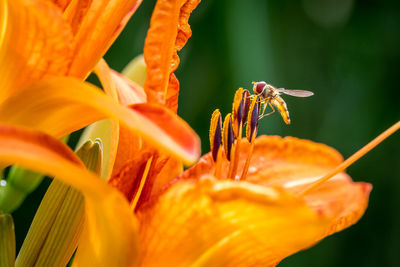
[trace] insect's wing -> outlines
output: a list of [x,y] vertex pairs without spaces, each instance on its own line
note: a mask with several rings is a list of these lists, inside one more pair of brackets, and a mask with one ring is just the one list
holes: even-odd
[[314,93],[310,91],[302,90],[295,90],[279,88],[278,90],[280,93],[284,93],[284,94],[293,96],[298,97],[309,97],[313,95],[314,95]]

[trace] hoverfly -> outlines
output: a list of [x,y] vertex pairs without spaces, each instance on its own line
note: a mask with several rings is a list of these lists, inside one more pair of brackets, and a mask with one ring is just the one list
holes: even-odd
[[[299,97],[308,97],[314,95],[314,93],[310,91],[302,90],[294,90],[281,88],[277,88],[263,81],[258,82],[253,82],[253,90],[255,94],[261,98],[261,102],[264,106],[263,110],[259,118],[260,119],[271,114],[275,112],[274,106],[277,108],[283,119],[286,124],[290,124],[290,119],[289,114],[286,103],[280,96],[281,93],[288,95]],[[266,109],[268,105],[272,108],[272,112],[265,114]]]

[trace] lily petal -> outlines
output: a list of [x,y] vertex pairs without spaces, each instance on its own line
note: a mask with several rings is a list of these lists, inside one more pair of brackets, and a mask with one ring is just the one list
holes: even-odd
[[65,19],[70,22],[74,35],[74,59],[69,71],[69,75],[80,78],[85,78],[86,76],[111,45],[125,26],[129,19],[136,10],[140,4],[141,0],[98,0],[94,1],[71,1],[65,12]]
[[[115,163],[112,174],[115,175],[120,172],[122,167],[126,164],[126,162],[135,157],[139,150],[142,148],[143,142],[142,138],[137,134],[131,131],[125,126],[121,125],[120,128],[119,141],[117,155]],[[127,106],[140,103],[143,103],[147,101],[147,97],[142,87],[134,82],[115,71],[110,71],[117,90],[118,94],[119,101],[122,105]]]
[[0,81],[0,100],[28,84],[36,81],[47,76],[57,75],[60,76],[67,73],[72,56],[72,33],[68,24],[63,20],[62,15],[58,7],[49,1],[29,0],[9,0],[7,1],[1,1],[0,8],[1,17],[0,26],[0,72],[1,76]]
[[147,77],[145,83],[145,91],[148,97],[149,102],[154,103],[165,104],[167,107],[176,112],[179,92],[179,82],[173,73],[177,68],[179,64],[179,58],[176,53],[184,46],[191,35],[191,30],[188,21],[190,14],[201,0],[180,0],[176,1],[170,0],[163,0],[156,3],[145,42],[144,52],[144,56],[147,67]]
[[[134,155],[128,160],[125,163],[115,175],[113,175],[109,181],[110,184],[117,188],[123,193],[130,203],[133,203],[134,198],[137,200],[134,204],[136,209],[141,205],[146,202],[154,196],[159,194],[165,187],[183,171],[183,167],[181,162],[175,158],[158,153],[157,150],[149,146]],[[150,167],[145,173],[146,166],[149,162],[150,160]]]
[[[330,223],[321,239],[325,236],[341,230],[357,222],[365,212],[368,202],[369,193],[372,187],[369,183],[353,182],[347,174],[341,173],[317,188],[303,196],[298,195],[303,189],[341,163],[344,158],[335,150],[325,145],[291,137],[282,138],[278,136],[260,136],[256,140],[246,182],[267,187],[278,187],[295,196],[299,196],[317,213],[322,214],[331,218]],[[180,179],[190,179],[197,178],[214,173],[215,166],[210,153],[200,158],[199,163],[181,175]],[[241,156],[239,162],[239,173],[243,167],[249,148],[248,142],[241,144]],[[223,170],[228,171],[228,162],[223,162]]]
[[72,78],[56,78],[41,81],[15,94],[4,102],[0,107],[0,122],[29,126],[35,129],[43,131],[57,137],[61,137],[69,133],[84,127],[95,121],[109,117],[119,120],[131,130],[138,133],[146,139],[155,144],[189,164],[194,162],[200,154],[200,144],[198,136],[184,121],[168,110],[159,106],[143,104],[135,105],[130,108],[121,106],[99,90],[87,83],[81,82]]
[[184,163],[189,164],[196,161],[198,156],[200,153],[200,141],[195,133],[196,132],[188,133],[186,129],[192,129],[184,121],[180,119],[171,111],[165,108],[161,108],[159,105],[151,104],[138,104],[130,106],[130,109],[135,111],[144,116],[155,125],[164,131],[167,135],[157,135],[157,132],[152,134],[157,137],[160,143],[169,144],[172,140],[176,143],[179,150],[174,152],[176,156],[177,154],[176,152],[184,150],[187,158],[180,157]]
[[219,181],[211,176],[207,176],[195,181],[180,181],[172,186],[158,198],[140,208],[137,214],[140,224],[140,266],[274,266],[283,258],[299,250],[314,244],[324,232],[328,224],[327,218],[320,215],[308,207],[302,200],[286,194],[283,190],[255,185],[245,182]]
[[85,196],[87,227],[81,239],[75,262],[79,266],[134,266],[138,251],[137,234],[137,222],[131,212],[128,204],[122,195],[93,174],[84,169],[83,165],[67,146],[55,139],[42,133],[19,127],[0,125],[0,161],[10,164],[17,164],[55,177],[81,191]]
[[138,84],[125,77],[119,73],[115,71],[111,70],[111,74],[115,83],[117,91],[118,91],[119,100],[121,104],[127,106],[138,103],[142,103],[147,102],[147,97],[142,87]]
[[[342,156],[335,150],[325,145],[312,142],[291,137],[282,138],[278,137],[268,137],[264,136],[258,139],[253,154],[254,159],[251,165],[251,169],[246,180],[253,183],[261,184],[265,186],[281,186],[288,192],[295,194],[305,189],[305,187],[341,163],[343,160]],[[318,212],[326,214],[330,216],[335,215],[330,227],[327,231],[326,235],[328,235],[348,227],[358,221],[364,213],[367,207],[369,194],[372,188],[371,184],[360,182],[353,182],[351,178],[345,173],[340,173],[316,189],[305,195],[304,198],[308,205]]]
[[[94,140],[98,137],[102,141],[103,147],[104,157],[102,157],[102,175],[101,175],[103,179],[108,179],[111,175],[116,158],[120,132],[120,126],[118,121],[114,119],[105,119],[107,120],[98,121],[88,126],[83,132],[77,145],[79,147],[84,144],[87,140]],[[118,95],[110,73],[110,69],[104,59],[101,59],[96,66],[94,70],[99,79],[103,86],[104,92],[116,101],[118,100]]]

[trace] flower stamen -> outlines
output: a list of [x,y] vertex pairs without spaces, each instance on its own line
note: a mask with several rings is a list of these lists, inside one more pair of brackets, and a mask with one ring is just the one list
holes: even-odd
[[211,151],[214,162],[218,161],[217,160],[217,155],[222,143],[222,120],[220,111],[217,109],[213,112],[210,125],[209,137],[210,141],[210,151]]
[[222,119],[220,111],[217,109],[213,112],[211,120],[209,136],[210,142],[210,149],[212,156],[213,159],[216,164],[215,173],[213,174],[217,177],[220,177],[222,170],[222,159],[221,161],[222,153]]
[[232,114],[230,113],[225,116],[225,117],[223,125],[223,130],[222,134],[223,138],[223,146],[226,158],[230,163],[229,168],[228,175],[228,179],[230,176],[230,174],[232,170],[233,165],[231,159],[234,152],[234,147],[233,147],[235,140],[235,138],[232,123]]
[[151,164],[152,166],[153,157],[150,157],[147,161],[144,168],[141,179],[140,180],[139,188],[138,188],[134,198],[133,199],[130,206],[131,206],[131,210],[134,211],[136,207],[140,197],[142,194],[143,189],[149,175]]
[[232,122],[232,118],[231,113],[230,113],[226,115],[224,121],[223,126],[222,137],[223,135],[222,142],[225,154],[226,157],[228,161],[231,161],[232,147],[234,143],[235,139],[233,129]]
[[249,142],[250,142],[250,146],[249,150],[244,167],[243,168],[240,180],[244,180],[246,178],[250,163],[254,147],[254,141],[257,134],[257,131],[260,111],[261,105],[260,100],[260,96],[258,96],[252,99],[248,113],[248,119],[246,127],[246,137]]
[[247,116],[246,111],[247,113],[250,103],[248,96],[251,94],[246,90],[242,89],[244,88],[240,88],[236,91],[235,95],[232,109],[233,127],[234,132],[236,141],[235,140],[233,151],[234,149],[233,157],[231,165],[232,167],[229,172],[228,175],[229,178],[234,179],[236,175],[237,170],[240,156],[240,146],[242,137],[242,133],[243,125],[245,120],[244,120]]
[[367,153],[374,148],[400,128],[400,121],[399,121],[393,125],[378,136],[374,139],[343,162],[334,169],[326,174],[310,185],[299,194],[301,195],[305,195],[313,189],[324,183],[333,177],[337,174],[343,171]]
[[[226,114],[223,124],[221,123],[222,119],[220,111],[217,108],[213,113],[211,118],[209,135],[210,143],[210,149],[213,160],[215,163],[215,176],[221,178],[222,173],[223,159],[224,157],[229,163],[229,168],[226,178],[240,180],[244,179],[246,177],[250,162],[251,156],[254,146],[254,141],[257,134],[257,130],[262,101],[260,95],[251,95],[247,89],[240,88],[236,91],[232,108],[232,113]],[[251,143],[245,166],[240,177],[236,177],[239,163],[243,129],[244,124],[246,127],[246,134],[247,140]]]

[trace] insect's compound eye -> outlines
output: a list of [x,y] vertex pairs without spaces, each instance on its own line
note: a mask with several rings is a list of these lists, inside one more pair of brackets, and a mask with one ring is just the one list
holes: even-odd
[[261,93],[264,88],[267,84],[266,82],[262,81],[258,82],[253,82],[253,89],[254,93],[259,94]]

